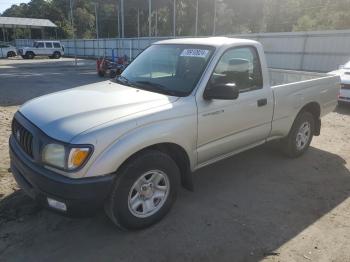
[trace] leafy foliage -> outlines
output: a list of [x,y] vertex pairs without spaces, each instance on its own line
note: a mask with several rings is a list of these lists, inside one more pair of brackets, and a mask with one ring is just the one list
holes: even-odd
[[[216,34],[229,34],[263,32],[303,31],[318,30],[350,29],[350,14],[348,10],[350,6],[350,0],[221,0],[217,0],[216,9]],[[100,37],[119,37],[122,31],[117,29],[121,27],[120,8],[120,0],[73,0],[74,6],[74,21],[77,38],[96,38],[95,4],[97,6]],[[45,18],[49,19],[58,25],[58,38],[71,38],[73,33],[71,25],[69,0],[32,0],[27,4],[14,5],[3,12],[2,16]],[[125,20],[125,37],[136,37],[139,30],[140,36],[148,36],[148,0],[124,0]],[[173,35],[173,0],[152,0],[151,32],[153,36],[166,36]],[[176,0],[176,34],[184,36],[195,35],[196,0]],[[199,0],[198,35],[209,35],[213,34],[214,0]],[[25,37],[27,31],[21,30],[16,33]],[[138,13],[140,24],[138,29]]]

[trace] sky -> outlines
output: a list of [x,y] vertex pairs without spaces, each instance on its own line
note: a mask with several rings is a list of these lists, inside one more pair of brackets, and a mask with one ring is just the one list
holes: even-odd
[[31,0],[0,0],[0,13],[1,13],[14,4],[27,3]]

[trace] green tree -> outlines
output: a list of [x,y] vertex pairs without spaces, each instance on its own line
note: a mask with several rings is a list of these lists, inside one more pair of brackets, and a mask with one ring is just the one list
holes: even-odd
[[[350,14],[348,10],[350,0],[262,0],[217,0],[216,35],[245,33],[268,32],[302,31],[319,30],[350,29]],[[117,37],[120,32],[120,26],[118,29],[118,14],[120,14],[120,0],[73,0],[74,4],[73,14],[76,33],[77,38],[92,38],[96,37],[95,18],[95,4],[97,4],[99,23],[99,31],[100,37]],[[49,19],[58,26],[57,32],[59,38],[71,38],[73,34],[71,25],[69,0],[32,0],[27,4],[14,5],[3,12],[2,16],[41,18]],[[139,9],[140,27],[140,36],[149,36],[148,5],[148,0],[124,0],[125,27],[125,37],[136,37],[138,32],[137,15]],[[151,18],[152,28],[152,36],[156,35],[156,17],[157,19],[157,36],[168,36],[173,35],[173,0],[152,0],[152,14]],[[194,35],[195,31],[196,0],[176,0],[176,36],[189,36]],[[214,0],[199,0],[198,35],[212,35],[213,31],[214,7]],[[28,33],[25,29],[16,31],[18,37],[27,37]],[[32,36],[40,38],[40,31],[33,29]],[[54,35],[51,29],[51,37]],[[121,18],[119,22],[121,26]],[[14,32],[10,30],[12,35]]]

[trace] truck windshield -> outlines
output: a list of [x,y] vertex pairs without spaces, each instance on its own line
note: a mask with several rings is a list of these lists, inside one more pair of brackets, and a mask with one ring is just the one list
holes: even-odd
[[201,45],[181,45],[157,44],[149,47],[134,60],[116,80],[123,84],[133,86],[142,89],[174,96],[186,96],[190,94],[199,80],[215,48]]
[[344,65],[345,70],[346,69],[350,69],[350,61]]

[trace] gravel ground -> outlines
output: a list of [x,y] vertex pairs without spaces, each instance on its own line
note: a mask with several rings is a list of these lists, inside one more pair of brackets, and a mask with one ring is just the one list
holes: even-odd
[[0,261],[107,261],[302,261],[350,261],[350,107],[340,107],[323,119],[321,135],[313,140],[310,150],[299,159],[288,159],[278,152],[265,146],[254,149],[200,170],[195,175],[195,193],[181,190],[179,198],[170,214],[158,224],[148,229],[137,232],[121,232],[114,228],[102,211],[92,217],[77,219],[63,217],[39,207],[19,190],[9,172],[8,142],[11,118],[20,105],[29,99],[39,95],[101,80],[95,76],[93,69],[82,68],[76,71],[66,66],[42,66],[47,61],[36,60],[26,63],[21,60],[0,60]]

